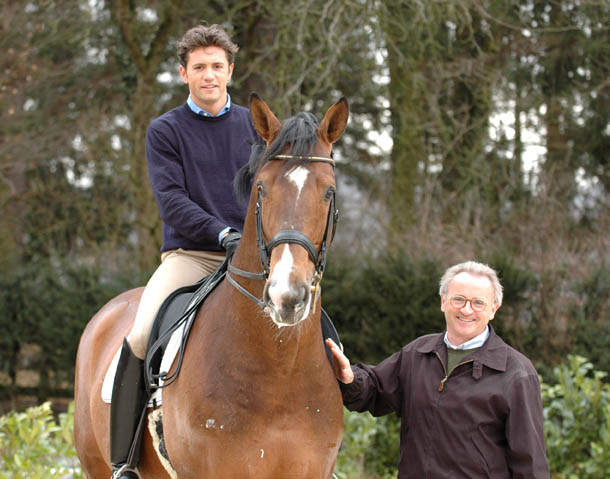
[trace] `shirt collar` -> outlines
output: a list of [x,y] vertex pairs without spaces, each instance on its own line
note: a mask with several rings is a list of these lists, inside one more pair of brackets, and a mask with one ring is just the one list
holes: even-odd
[[213,116],[219,117],[225,114],[230,110],[231,104],[231,99],[229,94],[227,92],[227,101],[224,107],[220,111],[217,115],[213,115],[205,110],[201,108],[195,103],[190,94],[187,100],[188,105],[193,112],[199,115],[209,117],[215,117]]
[[[505,371],[507,368],[507,362],[509,347],[494,331],[492,325],[488,323],[489,336],[481,348],[475,353],[476,357],[476,361],[478,361],[490,368],[500,371]],[[418,344],[415,346],[415,350],[420,353],[425,354],[435,353],[441,357],[447,347],[443,340],[444,333],[438,333],[421,337],[416,340]]]
[[462,344],[458,346],[454,346],[450,341],[448,337],[448,333],[445,331],[444,337],[444,341],[447,346],[448,347],[455,350],[464,350],[478,348],[482,346],[485,342],[489,336],[489,327],[486,327],[484,331],[480,334]]

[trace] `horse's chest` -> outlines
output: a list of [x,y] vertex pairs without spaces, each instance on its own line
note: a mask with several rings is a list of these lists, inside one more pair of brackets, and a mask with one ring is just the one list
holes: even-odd
[[[282,477],[317,478],[326,478],[334,463],[340,443],[343,426],[342,407],[340,396],[305,393],[275,396],[270,393],[262,396],[251,390],[233,397],[209,395],[197,410],[183,413],[176,421],[177,427],[172,433],[174,444],[180,444],[169,455],[179,455],[178,462],[196,463],[199,470],[206,470],[210,477],[232,477],[265,479]],[[168,437],[168,449],[173,449],[170,443],[173,439]],[[203,474],[196,477],[209,477]]]
[[182,463],[196,464],[195,470],[206,473],[195,477],[231,477],[265,479],[272,479],[293,477],[318,479],[327,478],[332,470],[341,440],[341,426],[337,424],[329,424],[325,427],[312,427],[312,423],[309,419],[296,416],[292,422],[284,421],[251,422],[234,429],[227,426],[221,430],[219,425],[213,431],[207,430],[208,434],[199,435],[198,446],[189,450],[182,449],[177,462]]
[[340,397],[333,398],[332,395],[293,395],[273,396],[273,393],[257,393],[252,391],[245,391],[232,397],[210,397],[208,401],[202,402],[199,409],[191,414],[189,428],[202,430],[205,435],[220,439],[216,436],[252,436],[263,434],[270,436],[273,432],[283,442],[292,431],[297,435],[309,430],[311,435],[322,436],[328,431],[332,431],[337,422],[342,423],[342,406]]

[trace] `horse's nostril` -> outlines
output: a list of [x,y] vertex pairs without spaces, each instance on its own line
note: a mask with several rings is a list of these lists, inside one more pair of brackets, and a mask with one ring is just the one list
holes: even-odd
[[309,301],[310,289],[304,285],[301,285],[300,290],[301,301],[300,302],[301,304],[305,304]]
[[284,307],[296,310],[304,307],[307,303],[309,299],[309,289],[302,285],[298,286],[300,287],[293,288],[287,293],[283,296],[282,301]]

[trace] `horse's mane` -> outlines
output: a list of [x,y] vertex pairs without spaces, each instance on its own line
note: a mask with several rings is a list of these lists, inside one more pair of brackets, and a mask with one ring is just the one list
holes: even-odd
[[318,121],[312,113],[302,112],[284,121],[283,126],[278,135],[267,150],[264,140],[260,137],[253,143],[249,162],[238,171],[234,180],[234,187],[238,201],[247,201],[253,180],[258,170],[271,158],[284,152],[289,146],[290,154],[296,158],[293,162],[298,161],[299,157],[304,158],[313,154],[314,148],[318,140],[317,133]]

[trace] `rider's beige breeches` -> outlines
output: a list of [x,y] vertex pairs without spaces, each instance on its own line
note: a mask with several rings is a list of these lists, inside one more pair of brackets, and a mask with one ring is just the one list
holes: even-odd
[[127,338],[134,354],[141,359],[144,358],[148,339],[154,318],[162,303],[169,294],[178,288],[192,284],[200,280],[205,276],[213,273],[226,257],[223,253],[178,249],[162,253],[161,263],[148,282],[142,295],[133,326]]

